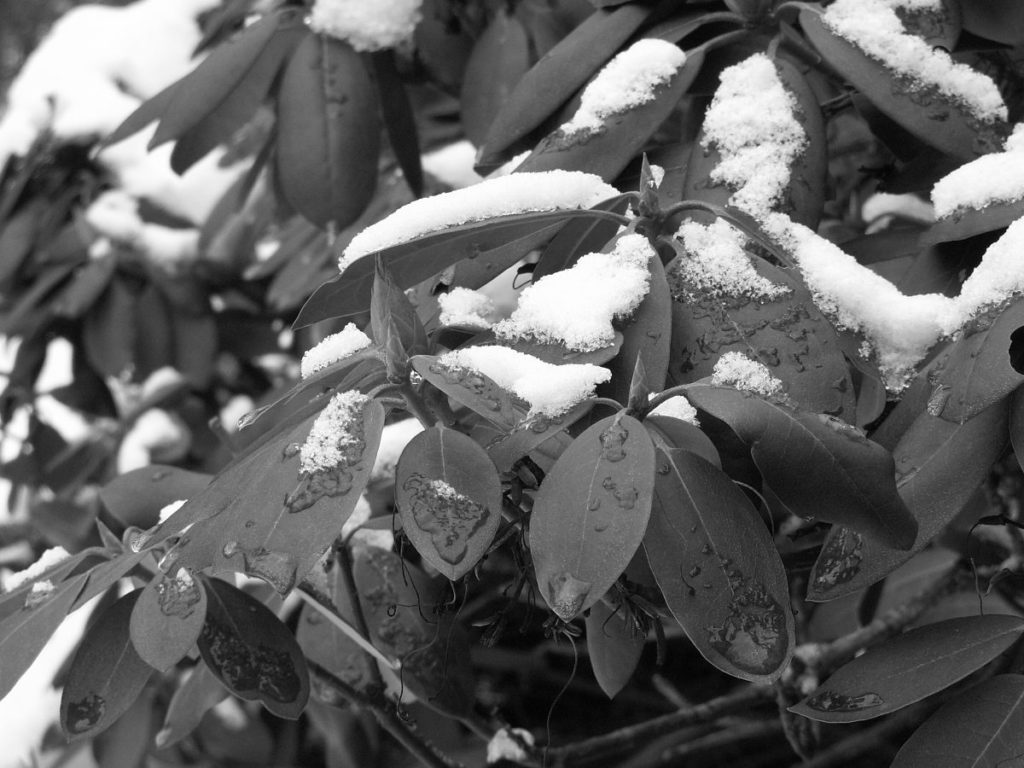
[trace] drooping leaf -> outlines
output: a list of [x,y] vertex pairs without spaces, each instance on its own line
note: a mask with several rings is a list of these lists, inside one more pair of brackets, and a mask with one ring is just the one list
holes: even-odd
[[645,637],[638,629],[628,607],[620,606],[617,611],[600,600],[591,607],[585,621],[587,650],[597,683],[609,698],[614,698],[630,680],[643,652]]
[[156,715],[155,699],[156,693],[153,688],[144,688],[135,703],[103,732],[97,735],[92,742],[92,752],[97,764],[109,768],[137,768],[144,760],[152,742]]
[[376,184],[380,129],[373,83],[361,57],[346,42],[324,35],[309,34],[299,45],[284,72],[278,104],[276,172],[284,197],[302,216],[322,227],[331,225],[339,230],[354,221],[366,207],[371,198]]
[[792,712],[823,723],[848,723],[871,719],[891,713],[947,688],[988,663],[1015,643],[1024,631],[1024,619],[1011,616],[976,616],[931,624],[912,630],[870,649],[866,653],[841,667],[813,692],[798,704],[788,709]]
[[193,667],[188,677],[175,691],[172,697],[162,726],[155,738],[157,749],[163,749],[171,746],[184,738],[197,728],[207,712],[229,695],[227,690],[205,663],[200,662]]
[[153,578],[143,590],[131,614],[130,631],[133,646],[142,660],[160,672],[167,672],[184,657],[195,645],[203,626],[206,614],[207,596],[195,577],[185,569],[180,569],[177,573],[161,574]]
[[133,112],[110,134],[103,139],[99,146],[100,150],[129,138],[163,116],[174,97],[176,89],[181,81],[175,81],[153,96],[145,101]]
[[783,564],[762,521],[744,493],[720,470],[697,455],[682,450],[658,451],[655,499],[644,545],[650,565],[670,611],[703,657],[729,675],[757,682],[776,680],[788,663],[795,645],[793,616],[789,608],[788,583]]
[[952,572],[960,558],[959,554],[943,547],[931,547],[920,552],[886,577],[876,603],[870,610],[866,610],[867,606],[862,602],[860,608],[861,624],[868,624],[874,617],[883,615],[890,610],[901,606],[931,585],[937,583]]
[[501,486],[496,468],[484,449],[473,440],[460,432],[442,427],[432,427],[414,436],[404,450],[398,462],[395,478],[395,504],[401,516],[404,531],[423,558],[452,581],[459,579],[476,565],[493,539],[501,519]]
[[530,547],[541,595],[560,619],[569,621],[599,600],[623,572],[641,543],[650,513],[654,482],[654,449],[650,438],[639,421],[621,412],[599,421],[580,434],[560,457],[545,479],[536,497],[530,524]]
[[923,86],[913,83],[869,56],[856,46],[835,34],[822,21],[821,12],[805,5],[799,15],[802,29],[820,54],[883,112],[923,141],[962,160],[971,160],[988,152],[999,151],[1008,128],[1002,121],[982,122],[933,86]]
[[100,497],[107,510],[124,525],[142,528],[150,528],[158,522],[159,514],[162,509],[173,502],[191,498],[206,488],[211,479],[210,475],[184,470],[177,467],[154,464],[119,475],[100,490]]
[[[582,255],[600,250],[612,239],[619,227],[615,222],[599,219],[578,219],[567,222],[543,250],[531,276],[534,283],[545,276],[573,266]],[[621,214],[625,212],[631,196],[623,194],[593,206],[595,210],[606,210]]]
[[811,573],[808,594],[809,600],[829,600],[861,589],[879,580],[920,551],[951,522],[986,476],[993,462],[1001,455],[1006,443],[1007,402],[995,404],[961,426],[924,412],[916,419],[894,448],[893,455],[898,476],[897,488],[902,499],[918,524],[917,536],[909,550],[899,550],[862,536],[855,531],[837,526],[829,533]]
[[423,193],[423,177],[419,139],[412,104],[398,73],[393,51],[386,50],[371,54],[372,61],[384,126],[388,134],[390,144],[410,188],[417,197]]
[[650,13],[650,9],[637,4],[629,4],[612,11],[597,11],[572,31],[524,74],[510,94],[501,103],[501,109],[494,118],[480,152],[480,164],[486,167],[500,165],[507,151],[556,112],[596,71],[616,53],[621,45],[631,36]]
[[199,649],[204,661],[218,678],[232,693],[246,700],[258,700],[273,714],[286,719],[298,719],[308,700],[310,685],[306,661],[293,635],[269,608],[260,601],[222,580],[199,575],[199,579],[207,595],[208,604],[205,623],[199,638]]
[[93,736],[105,730],[133,705],[154,671],[139,657],[132,645],[129,633],[130,615],[142,591],[136,590],[117,600],[102,613],[86,633],[70,667],[61,700],[60,713],[61,727],[69,740]]
[[852,527],[868,536],[898,548],[910,548],[914,540],[918,525],[896,491],[894,460],[889,452],[866,438],[860,431],[837,419],[728,387],[691,386],[685,394],[694,406],[727,423],[750,449],[751,457],[771,490],[792,513]]
[[946,703],[917,729],[903,745],[890,768],[981,768],[985,766],[1008,766],[1019,760],[1024,750],[1024,674],[1002,674],[979,683]]

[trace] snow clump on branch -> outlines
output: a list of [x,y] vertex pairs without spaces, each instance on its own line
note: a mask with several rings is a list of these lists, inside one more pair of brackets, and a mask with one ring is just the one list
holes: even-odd
[[421,6],[422,0],[360,0],[316,0],[311,11],[309,23],[313,30],[346,41],[357,51],[376,51],[399,46],[411,39],[414,31],[422,16]]

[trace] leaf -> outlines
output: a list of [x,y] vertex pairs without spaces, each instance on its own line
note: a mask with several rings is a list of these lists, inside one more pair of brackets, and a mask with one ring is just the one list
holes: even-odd
[[932,7],[924,7],[913,9],[896,7],[897,14],[910,32],[925,39],[933,47],[940,47],[951,52],[955,47],[961,31],[961,0],[941,0]]
[[938,583],[955,569],[961,555],[953,551],[940,547],[931,547],[920,552],[886,577],[875,606],[868,612],[864,611],[865,605],[861,603],[861,624],[868,624],[874,617],[885,615],[889,610],[898,608],[930,586]]
[[165,749],[180,741],[197,728],[207,712],[227,697],[228,692],[205,663],[200,662],[194,666],[185,681],[175,690],[167,709],[163,724],[155,739],[157,749]]
[[536,496],[529,529],[530,547],[539,588],[544,599],[560,619],[567,622],[599,600],[623,572],[641,543],[650,513],[654,482],[654,447],[641,422],[620,412],[595,423],[576,438],[547,475]]
[[246,700],[259,700],[273,715],[292,720],[298,719],[308,701],[310,686],[306,661],[292,633],[265,604],[226,582],[200,574],[199,578],[207,595],[208,603],[206,618],[198,643],[203,660],[217,677],[232,693]]
[[97,259],[91,260],[75,273],[66,286],[52,302],[51,309],[56,316],[72,319],[78,319],[93,307],[113,278],[117,265],[117,258],[111,254]]
[[562,223],[574,218],[602,218],[619,221],[602,210],[564,210],[549,212],[518,214],[473,222],[416,238],[410,241],[359,258],[342,273],[316,290],[303,307],[293,326],[298,329],[324,319],[355,317],[368,309],[374,273],[375,257],[381,255],[399,287],[406,290],[466,258],[488,258],[488,252],[500,249],[517,249],[522,256],[551,237],[551,225]]
[[635,4],[627,4],[613,11],[597,11],[580,24],[525,73],[508,96],[501,101],[501,108],[490,125],[479,154],[479,164],[486,167],[500,165],[508,151],[551,116],[596,72],[610,59],[651,13],[651,9]]
[[960,4],[964,28],[969,32],[994,41],[1015,46],[1024,42],[1024,8],[1014,0],[961,0]]
[[142,660],[158,671],[167,672],[193,649],[203,627],[207,608],[206,593],[197,582],[193,574],[183,568],[174,573],[157,574],[143,590],[131,614],[130,633],[133,645]]
[[805,5],[799,14],[800,24],[806,35],[825,60],[839,71],[879,109],[923,141],[962,160],[971,160],[981,155],[1001,149],[1007,130],[1005,122],[983,123],[935,88],[912,85],[908,88],[897,73],[868,56],[857,47],[831,32],[821,20],[821,12]]
[[46,201],[38,199],[29,202],[0,226],[0,286],[4,286],[4,294],[9,293],[14,286],[15,278],[35,248],[38,235],[38,223]]
[[929,404],[929,412],[937,411],[943,419],[962,423],[980,413],[1016,389],[1024,380],[1024,375],[1013,368],[1009,353],[1013,332],[1024,323],[1024,299],[1017,299],[999,313],[988,329],[974,334],[965,333],[951,348],[951,354],[943,369],[938,373],[936,386]]
[[419,196],[423,193],[423,175],[421,163],[421,155],[414,111],[397,69],[393,51],[385,50],[370,54],[384,126],[387,132],[391,147],[398,161],[407,182],[414,195]]
[[567,135],[559,128],[541,140],[529,156],[516,167],[516,172],[541,172],[559,169],[592,173],[607,181],[615,179],[626,167],[675,108],[680,99],[693,82],[703,63],[703,49],[698,48],[688,54],[684,63],[668,82],[656,86],[650,99],[637,106],[604,118],[600,129]]
[[[619,227],[615,222],[601,219],[577,219],[567,222],[543,250],[531,275],[532,282],[536,282],[543,277],[573,266],[580,257],[588,253],[599,251],[613,238]],[[631,199],[630,195],[623,194],[597,204],[593,209],[610,211],[620,214],[624,213]]]
[[637,629],[629,609],[623,604],[615,611],[600,599],[593,605],[585,619],[587,650],[596,680],[604,693],[612,700],[624,688],[634,673],[643,651],[645,642],[644,634]]
[[704,659],[727,674],[757,683],[774,681],[787,666],[796,643],[786,572],[766,527],[744,493],[724,473],[698,455],[680,450],[657,451],[654,504],[644,544],[649,563],[669,609]]
[[909,550],[898,550],[839,527],[830,531],[811,573],[808,594],[808,600],[830,600],[863,588],[879,580],[920,551],[950,523],[987,475],[992,464],[1002,454],[1006,440],[1007,406],[1006,402],[995,405],[961,426],[926,413],[921,414],[892,450],[898,477],[897,486],[900,496],[918,524],[917,536]]
[[[33,580],[23,588],[3,595],[3,601],[0,605],[0,681],[0,699],[6,696],[33,662],[69,612],[86,581],[86,576],[81,574],[59,583],[55,583],[53,592],[46,596],[31,593],[33,583],[42,582],[48,575],[44,574],[39,578]],[[53,574],[51,581],[57,577]]]
[[61,727],[69,740],[94,736],[108,728],[135,703],[153,672],[139,657],[131,643],[129,632],[129,617],[142,591],[136,590],[119,599],[102,612],[85,634],[70,666],[61,699],[60,712]]
[[111,133],[102,139],[99,145],[99,151],[122,141],[139,132],[155,121],[159,120],[167,110],[173,99],[181,80],[172,83],[152,97],[146,100],[134,111]]
[[[321,613],[307,604],[303,606],[296,631],[296,638],[307,659],[321,666],[357,690],[365,691],[374,681],[370,666],[376,663],[366,652],[350,638],[331,624]],[[354,617],[343,586],[334,589],[334,602],[340,616],[353,625]],[[340,574],[336,574],[336,582],[341,580]]]
[[414,436],[399,458],[395,479],[395,503],[401,516],[403,530],[417,550],[429,564],[453,581],[467,574],[482,558],[494,537],[501,519],[502,502],[500,481],[494,465],[484,449],[473,440],[460,432],[442,427],[432,427]]
[[389,338],[392,332],[398,335],[395,341],[397,349],[405,355],[413,355],[425,353],[429,346],[427,334],[410,300],[395,282],[385,262],[378,256],[376,260],[373,289],[371,295],[370,310],[372,335],[384,350],[390,349],[391,345]]
[[1014,644],[1024,630],[1024,620],[1017,617],[991,615],[948,620],[914,629],[874,647],[836,671],[818,688],[789,711],[820,722],[833,723],[851,723],[870,719],[891,713],[947,688],[987,664]]
[[105,377],[118,378],[133,361],[133,348],[135,344],[137,326],[134,320],[137,298],[122,279],[115,278],[110,283],[100,299],[84,319],[82,340],[87,358],[94,369]]
[[212,476],[175,467],[155,464],[128,472],[115,478],[100,490],[100,498],[108,511],[118,520],[126,526],[149,528],[157,524],[160,510],[173,502],[188,499],[198,494],[208,486]]
[[367,206],[376,185],[380,130],[374,86],[361,57],[346,42],[323,35],[310,34],[300,43],[283,75],[278,102],[276,173],[284,197],[302,216],[320,226],[341,229],[355,220]]
[[689,423],[673,417],[655,414],[647,416],[644,420],[644,425],[651,437],[656,448],[666,453],[679,449],[696,454],[721,470],[721,459],[713,442],[701,429]]
[[1024,752],[1024,674],[1002,674],[981,682],[947,702],[921,725],[903,745],[890,768],[981,768],[988,766],[1012,766]]
[[176,564],[196,572],[210,568],[244,573],[264,579],[280,593],[285,594],[309,571],[334,540],[357,503],[371,471],[384,423],[383,407],[373,399],[363,407],[360,421],[351,427],[343,461],[332,469],[300,475],[300,451],[317,415],[307,417],[281,431],[216,477],[205,491],[189,500],[158,532],[150,546],[195,522],[194,526],[185,533],[174,554]]
[[693,405],[728,424],[750,449],[751,456],[769,488],[787,508],[797,515],[816,518],[847,526],[899,548],[910,548],[918,526],[896,491],[894,460],[890,453],[868,439],[857,429],[832,417],[810,412],[729,387],[691,386],[685,394]]
[[954,241],[965,240],[974,236],[1003,229],[1024,215],[1024,199],[1010,202],[990,202],[980,209],[972,208],[960,209],[951,215],[939,218],[920,234],[920,242],[923,246]]

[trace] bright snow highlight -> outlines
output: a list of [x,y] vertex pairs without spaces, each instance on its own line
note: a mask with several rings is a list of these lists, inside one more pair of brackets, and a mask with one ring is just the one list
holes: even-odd
[[739,352],[726,352],[715,364],[711,379],[712,385],[731,386],[737,389],[748,391],[767,397],[777,397],[783,393],[783,383],[773,376],[765,365],[749,358]]
[[370,338],[352,323],[348,323],[340,332],[328,336],[315,346],[310,349],[303,355],[300,366],[301,379],[307,379],[318,372],[368,346],[372,343]]
[[350,448],[358,442],[358,438],[352,433],[362,418],[362,411],[369,398],[362,393],[353,390],[336,394],[315,421],[305,442],[300,451],[300,469],[303,473],[312,474],[321,471],[329,471],[344,462]]
[[356,51],[375,51],[399,46],[411,39],[416,26],[422,17],[421,0],[340,0],[316,0],[311,11],[309,23],[312,30],[347,41]]

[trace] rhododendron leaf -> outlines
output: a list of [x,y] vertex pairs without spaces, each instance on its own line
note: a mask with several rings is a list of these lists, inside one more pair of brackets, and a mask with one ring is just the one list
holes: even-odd
[[1024,43],[1024,7],[1013,0],[960,0],[963,28],[972,33],[994,41],[1014,46]]
[[500,481],[494,464],[480,445],[460,432],[442,427],[432,427],[414,436],[404,450],[398,462],[395,479],[395,503],[401,517],[403,530],[426,561],[451,580],[459,579],[473,568],[483,556],[494,537],[501,519],[502,502]]
[[410,300],[395,282],[385,262],[377,256],[373,288],[371,293],[370,316],[372,336],[385,350],[389,348],[389,338],[392,333],[398,336],[395,340],[397,346],[406,356],[426,353],[429,344],[426,332]]
[[169,466],[155,464],[119,475],[100,490],[100,498],[108,511],[124,525],[149,528],[157,524],[160,511],[173,502],[190,498],[208,486],[212,476]]
[[654,447],[642,423],[622,412],[596,422],[576,438],[547,474],[536,497],[530,524],[530,547],[541,595],[560,619],[568,621],[597,602],[623,572],[640,545],[650,513],[654,482]]
[[130,632],[133,646],[142,660],[160,672],[167,672],[193,649],[204,624],[207,606],[207,594],[194,576],[183,569],[175,573],[156,575],[143,590],[131,613]]
[[757,682],[776,680],[788,663],[795,643],[793,616],[789,607],[788,586],[785,570],[764,523],[743,492],[722,471],[695,454],[680,450],[657,451],[654,504],[643,546],[668,608],[706,661],[729,675]]
[[199,575],[199,579],[207,595],[206,619],[198,643],[203,660],[220,681],[234,694],[246,700],[258,700],[271,712],[279,717],[294,720],[300,716],[308,700],[310,688],[309,674],[305,658],[292,633],[264,603],[222,580]]
[[129,632],[130,615],[142,591],[136,590],[119,599],[103,611],[87,631],[70,666],[61,699],[60,714],[61,727],[69,740],[94,736],[108,728],[133,705],[153,673],[153,669],[140,658],[132,645]]
[[1003,229],[1024,215],[1024,200],[1008,202],[991,201],[983,208],[969,208],[958,210],[951,214],[938,219],[920,234],[921,245],[931,245],[953,241],[964,240],[978,235]]
[[700,428],[680,419],[654,413],[645,419],[644,424],[650,434],[656,448],[666,453],[679,449],[696,454],[721,470],[721,459],[713,442]]
[[193,667],[187,679],[174,691],[162,726],[156,737],[156,745],[160,750],[169,747],[181,740],[198,727],[206,713],[229,695],[227,690],[206,664],[200,662]]
[[862,536],[854,531],[837,526],[831,530],[810,575],[808,599],[821,601],[833,599],[862,589],[882,578],[920,551],[950,523],[987,475],[992,464],[1002,453],[1006,444],[1007,403],[1002,401],[963,424],[954,423],[923,412],[899,439],[893,450],[898,492],[918,524],[917,536],[909,550],[899,550]]
[[398,73],[393,51],[387,50],[370,54],[382,116],[382,120],[392,148],[402,170],[403,175],[414,195],[419,196],[423,193],[423,175],[418,134],[412,104]]
[[161,119],[175,96],[175,92],[181,81],[176,81],[145,101],[133,112],[111,133],[103,139],[99,146],[100,150],[106,147],[117,143],[139,132],[155,121]]
[[625,404],[630,394],[630,383],[634,368],[641,363],[644,371],[644,384],[651,391],[660,391],[664,388],[670,361],[672,314],[672,299],[664,268],[659,257],[655,255],[649,259],[650,285],[646,295],[631,317],[623,324],[622,333],[623,342],[618,354],[609,365],[612,371],[611,389],[613,398]]
[[609,698],[614,698],[628,683],[638,664],[644,648],[645,640],[644,634],[639,630],[628,607],[621,605],[616,609],[611,608],[603,601],[599,601],[592,606],[585,620],[587,651],[598,684]]
[[363,59],[345,42],[326,36],[309,34],[299,45],[284,72],[278,102],[276,176],[285,199],[305,218],[322,227],[331,226],[337,231],[354,221],[366,207],[376,187],[380,131],[375,89]]
[[790,711],[817,721],[829,723],[851,723],[879,717],[900,709],[947,688],[988,663],[1015,643],[1024,631],[1024,619],[1012,616],[984,615],[947,620],[917,628],[869,649],[866,653],[841,667],[820,686]]
[[685,394],[695,407],[725,422],[748,447],[765,483],[786,508],[796,514],[849,526],[893,547],[908,549],[914,542],[917,523],[897,493],[893,457],[888,451],[867,439],[859,430],[838,419],[729,387],[693,386]]
[[[600,251],[614,236],[620,226],[615,222],[598,219],[576,219],[566,223],[543,250],[531,275],[532,282],[536,282],[545,276],[573,266],[580,257],[588,253]],[[631,199],[630,195],[623,194],[602,202],[592,208],[596,210],[606,210],[621,214],[626,210]]]

